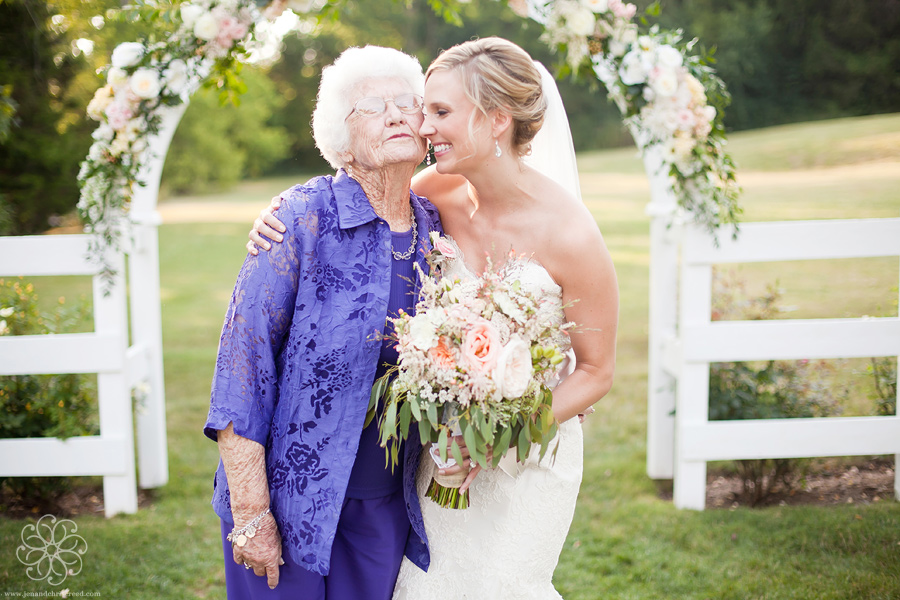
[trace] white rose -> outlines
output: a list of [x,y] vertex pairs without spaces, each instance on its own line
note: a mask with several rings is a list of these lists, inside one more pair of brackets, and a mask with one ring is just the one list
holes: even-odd
[[617,37],[627,44],[632,44],[636,42],[638,38],[638,33],[637,26],[633,24],[629,24],[624,27],[620,35],[617,35]]
[[670,97],[675,94],[678,88],[678,80],[676,72],[672,69],[660,66],[654,69],[651,74],[650,85],[655,93],[659,96],[664,97]]
[[96,162],[100,161],[103,156],[103,152],[107,145],[104,141],[97,141],[91,145],[90,149],[87,157]]
[[504,398],[512,399],[521,397],[525,392],[531,380],[533,369],[529,345],[519,338],[513,338],[501,351],[493,371],[492,377],[498,390]]
[[697,78],[690,74],[685,74],[685,83],[690,95],[692,102],[697,105],[701,105],[705,104],[706,100],[705,90],[703,85]]
[[426,351],[433,347],[437,341],[437,335],[434,326],[430,320],[426,318],[412,318],[410,324],[409,333],[413,346],[422,351]]
[[662,45],[657,50],[657,58],[660,64],[672,68],[676,68],[682,66],[683,62],[683,58],[680,52],[670,45]]
[[111,61],[112,67],[122,68],[134,66],[140,62],[146,50],[142,44],[135,42],[125,42],[117,46],[112,53]]
[[86,112],[91,119],[97,121],[101,121],[105,113],[106,109],[112,101],[112,91],[107,85],[98,89],[92,99],[89,103]]
[[616,39],[612,39],[609,44],[609,51],[611,55],[616,57],[621,56],[626,52],[628,48],[628,44],[620,40]]
[[208,41],[215,40],[219,32],[219,25],[215,17],[211,13],[207,13],[198,18],[193,28],[193,32],[196,37]]
[[619,74],[622,81],[625,85],[634,85],[646,82],[647,73],[643,65],[641,53],[639,50],[632,50],[623,57],[622,64],[619,70]]
[[119,89],[128,84],[129,80],[129,75],[124,69],[116,67],[111,67],[107,73],[107,83],[115,89]]
[[169,93],[178,95],[184,91],[188,84],[187,65],[182,59],[176,59],[171,61],[163,73],[164,83]]
[[583,6],[577,6],[567,15],[566,20],[567,26],[571,33],[580,36],[586,36],[593,33],[596,25],[596,19],[593,12],[589,9]]
[[657,45],[655,41],[651,37],[646,35],[642,35],[637,38],[637,42],[640,48],[645,52],[651,52],[656,49]]
[[14,313],[16,308],[12,307],[8,307],[6,308],[0,309],[0,317],[6,318],[11,317]]
[[582,4],[593,12],[598,14],[608,12],[608,0],[582,0]]
[[180,12],[184,26],[188,29],[192,29],[199,18],[205,11],[202,7],[190,3],[186,3],[181,5]]
[[158,74],[154,69],[144,68],[139,68],[133,74],[130,81],[130,88],[135,95],[142,99],[151,99],[158,96],[161,88]]

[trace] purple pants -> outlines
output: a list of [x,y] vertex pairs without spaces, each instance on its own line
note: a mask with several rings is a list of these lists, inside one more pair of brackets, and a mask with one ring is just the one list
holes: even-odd
[[285,549],[283,553],[285,564],[281,566],[279,585],[273,590],[268,588],[266,577],[255,576],[254,572],[234,562],[231,544],[225,537],[233,528],[233,524],[222,520],[222,537],[228,600],[387,600],[391,598],[410,528],[402,490],[389,496],[367,500],[345,499],[339,520],[332,550],[329,575],[325,576],[306,570],[292,560]]

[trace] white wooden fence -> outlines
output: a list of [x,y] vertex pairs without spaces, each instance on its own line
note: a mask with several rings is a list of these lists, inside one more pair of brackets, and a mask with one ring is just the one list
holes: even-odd
[[[674,501],[677,507],[703,510],[706,502],[706,461],[723,460],[895,454],[900,466],[900,416],[726,421],[708,421],[710,363],[781,359],[877,357],[900,355],[900,318],[871,318],[711,322],[712,268],[718,264],[900,256],[900,219],[863,219],[857,220],[802,221],[742,224],[736,241],[727,233],[720,235],[718,248],[707,233],[695,227],[676,228],[682,233],[679,245],[675,231],[666,232],[662,242],[681,249],[677,333],[672,326],[657,332],[650,365],[666,373],[676,392],[674,418],[669,411],[664,417],[659,402],[652,404],[653,394],[672,394],[672,385],[650,389],[652,430],[657,431],[653,456],[648,452],[648,474],[659,478],[671,464],[674,477]],[[900,478],[895,477],[895,492],[900,499]]]
[[55,438],[0,439],[0,476],[68,476],[103,475],[105,515],[137,512],[137,500],[134,441],[133,437],[131,388],[137,382],[147,378],[147,347],[128,345],[126,298],[123,255],[114,256],[111,265],[119,272],[109,295],[104,295],[96,266],[86,261],[88,238],[85,234],[51,236],[0,237],[0,277],[14,276],[93,275],[93,302],[94,332],[86,333],[0,337],[0,376],[26,374],[97,373],[100,433],[96,436],[80,436],[62,440]]
[[[0,237],[0,276],[93,275],[93,302],[95,329],[94,333],[0,337],[0,375],[67,373],[98,373],[100,436],[73,437],[64,441],[54,438],[0,439],[0,476],[54,476],[103,475],[105,515],[137,512],[136,482],[143,488],[162,487],[169,480],[162,350],[158,226],[161,220],[156,209],[161,173],[169,144],[188,102],[163,111],[159,132],[151,138],[140,180],[145,184],[136,187],[129,216],[133,224],[127,250],[129,295],[126,301],[125,253],[116,254],[110,263],[118,274],[109,295],[104,295],[95,266],[86,260],[88,235]],[[131,391],[138,385],[142,391],[135,412],[139,482],[136,478]]]

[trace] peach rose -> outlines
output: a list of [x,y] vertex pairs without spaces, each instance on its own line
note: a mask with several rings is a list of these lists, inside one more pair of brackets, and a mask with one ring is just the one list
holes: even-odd
[[464,341],[462,351],[463,358],[469,366],[477,372],[486,373],[492,369],[502,348],[499,332],[489,321],[481,320],[473,325],[467,330]]
[[448,371],[452,370],[457,366],[452,352],[447,343],[447,337],[441,336],[436,346],[432,347],[428,352],[429,358],[437,368]]

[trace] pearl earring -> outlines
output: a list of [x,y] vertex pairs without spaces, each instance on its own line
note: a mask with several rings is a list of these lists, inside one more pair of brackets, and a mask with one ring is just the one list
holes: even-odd
[[346,169],[348,176],[352,178],[353,176],[352,165],[350,164],[348,164]]
[[425,162],[427,166],[430,166],[432,162],[432,158],[431,155],[433,150],[433,146],[432,146],[429,141],[428,145],[427,152],[426,150]]
[[497,140],[495,138],[495,156],[499,158],[500,157],[502,156],[502,151]]

